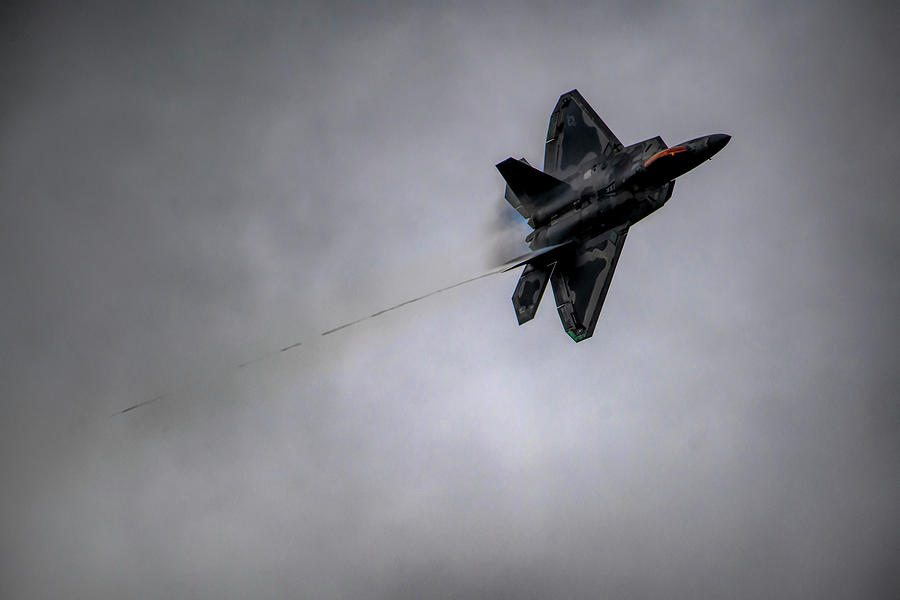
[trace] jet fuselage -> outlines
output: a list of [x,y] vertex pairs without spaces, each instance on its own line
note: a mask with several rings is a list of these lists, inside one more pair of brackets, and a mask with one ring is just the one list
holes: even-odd
[[573,175],[566,181],[569,187],[550,190],[556,197],[548,199],[543,207],[534,212],[527,223],[534,229],[525,239],[533,251],[560,244],[576,237],[639,221],[662,206],[671,195],[674,179],[709,159],[726,145],[731,137],[725,134],[713,134],[690,140],[666,149],[660,138],[652,138],[625,148],[607,159],[599,160],[582,173]]

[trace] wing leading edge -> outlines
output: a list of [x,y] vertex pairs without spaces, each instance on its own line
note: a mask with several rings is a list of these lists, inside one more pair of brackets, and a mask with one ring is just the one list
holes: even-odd
[[621,150],[624,146],[576,89],[561,95],[550,119],[545,147],[544,172],[564,180],[578,171],[578,167],[589,158],[601,159]]
[[611,282],[614,271],[628,231],[629,226],[625,225],[586,240],[572,252],[560,257],[549,277],[561,321],[565,330],[574,341],[579,342],[592,336]]

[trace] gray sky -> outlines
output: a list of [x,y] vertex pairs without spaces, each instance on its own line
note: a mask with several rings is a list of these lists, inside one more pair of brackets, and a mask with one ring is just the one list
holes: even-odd
[[[0,13],[0,229],[2,365],[0,369],[0,596],[12,598],[645,598],[656,597],[888,598],[900,585],[899,237],[898,7],[884,3],[708,3],[446,3],[437,8],[411,4],[109,3],[7,5]],[[550,301],[521,329],[510,304],[516,273],[488,278],[316,341],[318,332],[481,272],[494,254],[497,207],[504,185],[492,165],[512,154],[540,164],[547,118],[559,94],[577,87],[626,145],[659,134],[670,144],[717,131],[735,136],[715,159],[679,180],[669,205],[632,229],[594,337],[576,346],[562,331]],[[229,368],[301,339],[312,343],[244,369]],[[171,389],[175,396],[113,419],[113,412]]]

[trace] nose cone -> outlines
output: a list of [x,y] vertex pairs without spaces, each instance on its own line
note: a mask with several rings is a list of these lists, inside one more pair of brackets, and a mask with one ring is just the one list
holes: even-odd
[[711,157],[718,152],[730,141],[731,135],[721,134],[713,134],[707,137],[707,149],[708,157]]

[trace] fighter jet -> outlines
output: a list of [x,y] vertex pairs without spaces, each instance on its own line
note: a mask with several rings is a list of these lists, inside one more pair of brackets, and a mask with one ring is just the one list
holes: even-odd
[[635,223],[662,207],[672,195],[675,179],[709,159],[728,143],[730,136],[722,133],[703,136],[669,148],[659,136],[625,147],[576,89],[561,95],[551,115],[545,146],[543,171],[533,168],[523,159],[510,158],[496,165],[507,184],[505,198],[527,221],[532,230],[525,239],[532,251],[511,268],[526,265],[511,299],[520,325],[533,319],[548,281],[552,287],[558,312],[564,329],[576,343],[592,336],[629,228]]

